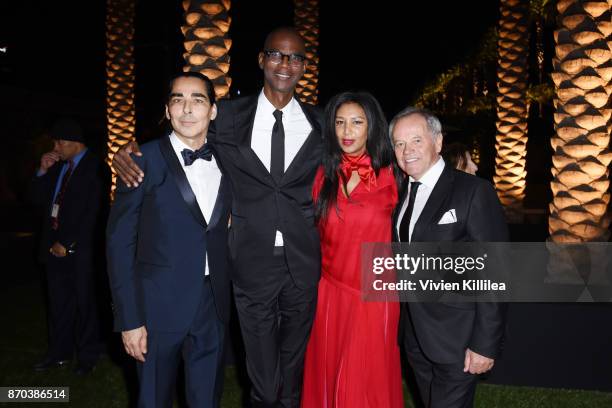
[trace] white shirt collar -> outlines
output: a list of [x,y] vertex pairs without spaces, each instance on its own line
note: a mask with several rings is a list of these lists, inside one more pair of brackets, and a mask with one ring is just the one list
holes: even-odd
[[[273,113],[276,109],[272,103],[268,100],[264,93],[263,88],[259,95],[257,109],[264,117],[273,116]],[[295,97],[292,97],[288,104],[280,110],[283,112],[283,118],[288,118],[292,117],[297,110],[302,111]]]
[[[181,164],[185,164],[183,162],[181,151],[185,149],[192,150],[194,150],[186,144],[176,135],[174,131],[169,136],[171,144],[176,154],[179,158],[181,162]],[[206,139],[205,142],[206,144]]]
[[[429,188],[433,189],[444,169],[445,163],[442,157],[440,156],[437,162],[426,171],[425,173],[418,181]],[[408,181],[412,182],[416,180],[410,176]]]

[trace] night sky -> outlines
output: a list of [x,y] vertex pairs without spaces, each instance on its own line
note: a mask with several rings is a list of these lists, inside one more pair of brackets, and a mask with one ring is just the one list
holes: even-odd
[[[322,0],[320,6],[320,100],[323,104],[335,93],[349,89],[363,89],[371,91],[379,100],[389,117],[410,102],[424,84],[477,48],[486,30],[495,24],[498,17],[498,1],[471,1],[421,2],[373,1],[369,7],[365,2]],[[85,109],[88,116],[104,116],[105,80],[105,1],[60,0],[56,1],[3,1],[1,6],[0,47],[7,47],[7,53],[0,53],[0,83],[25,92],[45,95],[37,99],[43,110],[61,110],[62,101],[67,101],[68,109]],[[137,131],[139,135],[154,133],[162,111],[164,87],[168,77],[183,65],[180,27],[182,15],[180,1],[137,1],[136,22],[136,79]],[[289,0],[233,0],[231,9],[233,46],[231,52],[232,95],[257,92],[263,83],[256,59],[266,33],[275,26],[293,24],[293,2]],[[57,96],[58,103],[48,103]]]

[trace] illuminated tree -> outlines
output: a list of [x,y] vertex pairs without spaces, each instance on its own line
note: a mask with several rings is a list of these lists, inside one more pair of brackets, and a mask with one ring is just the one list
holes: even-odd
[[557,4],[559,28],[555,33],[556,56],[553,62],[554,69],[553,78],[556,90],[555,101],[555,134],[550,142],[554,150],[551,187],[554,199],[550,205],[549,232],[552,240],[556,242],[577,242],[607,240],[609,220],[606,213],[610,199],[608,167],[612,158],[609,148],[611,127],[611,115],[610,102],[612,71],[612,57],[610,36],[612,32],[611,11],[611,0],[580,1],[576,0],[559,0]]
[[509,219],[520,221],[522,214],[522,203],[524,198],[526,182],[526,156],[528,111],[527,96],[528,81],[527,62],[529,47],[529,38],[527,14],[528,10],[525,0],[501,0],[498,44],[497,119],[496,151],[497,151],[494,181],[498,195]]
[[[134,139],[135,127],[134,80],[134,47],[133,43],[134,31],[134,18],[135,4],[134,0],[107,0],[106,30],[106,85],[107,95],[106,99],[108,142],[108,163],[111,163],[114,153],[123,145]],[[113,169],[112,184],[114,190],[116,179]]]
[[231,0],[183,0],[184,18],[184,24],[181,28],[184,36],[184,44],[185,52],[183,56],[186,64],[184,68],[185,71],[197,71],[207,76],[214,84],[216,96],[220,98],[228,96],[231,83],[231,79],[228,74],[230,66],[230,60],[229,51],[233,42],[229,37],[229,31],[231,20],[229,13]]
[[294,23],[296,28],[305,42],[306,54],[308,63],[303,77],[297,84],[296,91],[301,101],[309,104],[316,105],[318,100],[319,54],[318,56],[319,36],[319,26],[318,17],[319,11],[318,4],[319,0],[294,0]]

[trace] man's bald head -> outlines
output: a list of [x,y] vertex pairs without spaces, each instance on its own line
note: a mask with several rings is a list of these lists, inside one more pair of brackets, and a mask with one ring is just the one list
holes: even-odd
[[264,92],[268,99],[277,103],[276,107],[283,107],[294,94],[296,85],[304,73],[307,62],[305,61],[306,55],[304,41],[297,31],[291,27],[281,27],[274,30],[268,35],[264,44],[264,49],[258,54],[258,63],[264,74]]
[[266,37],[264,44],[264,49],[270,49],[275,42],[275,40],[282,39],[290,38],[295,39],[302,49],[300,50],[303,54],[305,51],[305,47],[304,40],[295,28],[287,26],[277,28],[270,32]]

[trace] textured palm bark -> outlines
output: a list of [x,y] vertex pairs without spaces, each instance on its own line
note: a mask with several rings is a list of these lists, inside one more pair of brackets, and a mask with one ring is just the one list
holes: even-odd
[[611,11],[612,0],[559,0],[557,4],[559,29],[555,32],[556,56],[553,62],[554,69],[553,78],[556,90],[555,101],[555,134],[550,142],[554,151],[551,187],[554,199],[550,205],[549,230],[551,240],[557,242],[582,242],[607,240],[609,234],[608,227],[610,222],[607,212],[610,199],[609,186],[609,166],[612,156],[610,151],[611,113],[610,96],[612,92]]
[[184,24],[181,28],[184,36],[184,44],[185,52],[183,56],[186,64],[183,70],[200,72],[208,77],[214,84],[216,96],[219,98],[228,97],[231,84],[231,79],[228,74],[230,66],[230,59],[229,52],[233,41],[229,38],[229,30],[231,23],[229,12],[231,5],[231,0],[183,0],[184,18]]
[[318,52],[319,40],[319,0],[294,0],[294,23],[296,28],[304,40],[306,50],[307,64],[303,78],[298,83],[296,87],[296,91],[301,101],[309,104],[316,105],[318,101],[319,58]]
[[528,110],[527,97],[527,88],[528,80],[527,61],[529,48],[528,11],[526,0],[502,0],[500,8],[501,16],[499,24],[497,88],[498,89],[497,106],[496,163],[494,181],[500,200],[506,211],[507,216],[510,221],[520,221],[522,217],[522,206],[525,192],[526,180],[526,155]]
[[[107,92],[106,103],[108,139],[107,143],[108,147],[107,161],[111,164],[114,153],[123,145],[134,139],[135,132],[134,73],[134,24],[135,0],[107,0],[106,30],[106,88]],[[113,169],[111,195],[115,188],[116,175]]]

